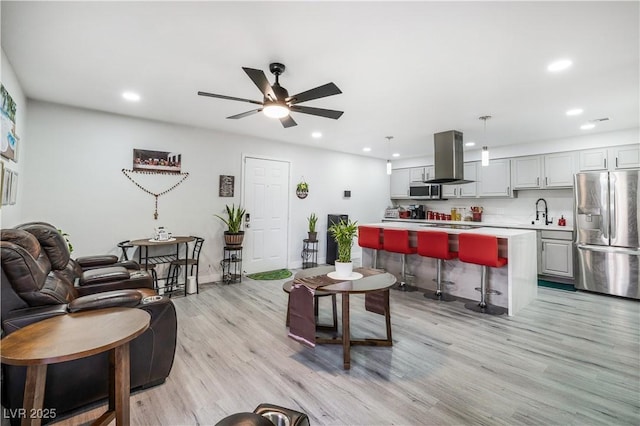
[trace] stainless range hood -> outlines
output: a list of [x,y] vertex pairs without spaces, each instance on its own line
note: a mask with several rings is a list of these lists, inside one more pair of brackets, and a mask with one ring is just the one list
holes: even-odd
[[463,150],[463,136],[462,132],[451,130],[434,134],[434,153],[435,175],[434,179],[428,180],[425,183],[440,184],[459,184],[472,182],[474,181],[464,180],[463,171],[464,173]]

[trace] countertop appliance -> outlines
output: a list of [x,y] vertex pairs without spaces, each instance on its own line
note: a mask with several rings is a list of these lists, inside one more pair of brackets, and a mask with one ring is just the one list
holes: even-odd
[[426,199],[442,199],[442,189],[440,184],[432,184],[421,182],[411,182],[409,189],[409,195],[411,199],[421,200]]
[[328,218],[326,246],[326,263],[331,265],[335,264],[337,257],[337,244],[331,233],[328,230],[334,223],[339,223],[341,220],[348,221],[348,215],[344,214],[329,214]]
[[627,171],[581,173],[575,174],[575,214],[576,222],[575,245],[577,253],[578,265],[576,288],[591,291],[636,299],[640,299],[640,237],[638,225],[640,214],[638,210],[638,193],[640,178],[640,169]]

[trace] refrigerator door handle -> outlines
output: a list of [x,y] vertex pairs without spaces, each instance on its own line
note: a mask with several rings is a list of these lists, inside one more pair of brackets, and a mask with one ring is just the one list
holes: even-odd
[[610,243],[614,245],[614,241],[617,237],[617,214],[616,210],[617,206],[616,191],[615,184],[616,186],[616,179],[615,174],[611,173],[609,175],[609,222],[609,233]]
[[578,244],[577,247],[580,250],[584,250],[596,252],[618,253],[631,255],[640,256],[640,249],[629,248],[608,246],[600,246],[586,245]]

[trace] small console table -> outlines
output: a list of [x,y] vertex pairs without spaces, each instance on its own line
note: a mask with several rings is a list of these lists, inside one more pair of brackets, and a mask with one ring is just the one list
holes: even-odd
[[222,281],[227,284],[241,282],[242,274],[242,247],[232,246],[225,246],[224,248],[222,264]]
[[303,248],[301,253],[302,261],[302,268],[304,269],[316,267],[318,266],[317,260],[318,250],[318,240],[303,239]]
[[109,308],[79,312],[57,316],[31,324],[12,333],[2,339],[1,358],[2,363],[27,367],[24,395],[24,409],[21,413],[21,425],[40,425],[43,417],[56,418],[55,409],[51,410],[43,407],[47,368],[48,364],[74,360],[109,351],[109,410],[98,418],[94,424],[99,425],[106,425],[115,420],[116,425],[128,425],[130,421],[129,405],[130,389],[130,365],[129,342],[141,334],[149,327],[150,315],[143,310],[132,308]]

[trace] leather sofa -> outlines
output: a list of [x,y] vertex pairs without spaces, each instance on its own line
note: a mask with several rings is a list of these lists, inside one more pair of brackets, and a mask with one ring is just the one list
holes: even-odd
[[[80,262],[71,261],[65,239],[51,225],[40,224],[27,229],[4,229],[0,231],[0,255],[2,268],[0,317],[3,335],[7,335],[29,324],[73,311],[118,306],[139,308],[148,312],[151,317],[150,327],[130,343],[131,391],[162,384],[171,371],[175,352],[177,327],[175,307],[168,298],[158,296],[153,290],[153,284],[149,273],[134,269],[128,270],[122,265],[102,268],[83,270]],[[54,409],[58,418],[64,414],[108,398],[108,355],[107,352],[78,360],[48,365],[43,408]],[[26,368],[2,364],[2,403],[6,413],[22,407]],[[91,270],[103,272],[94,272],[94,281],[83,279]],[[20,419],[9,419],[14,423]]]

